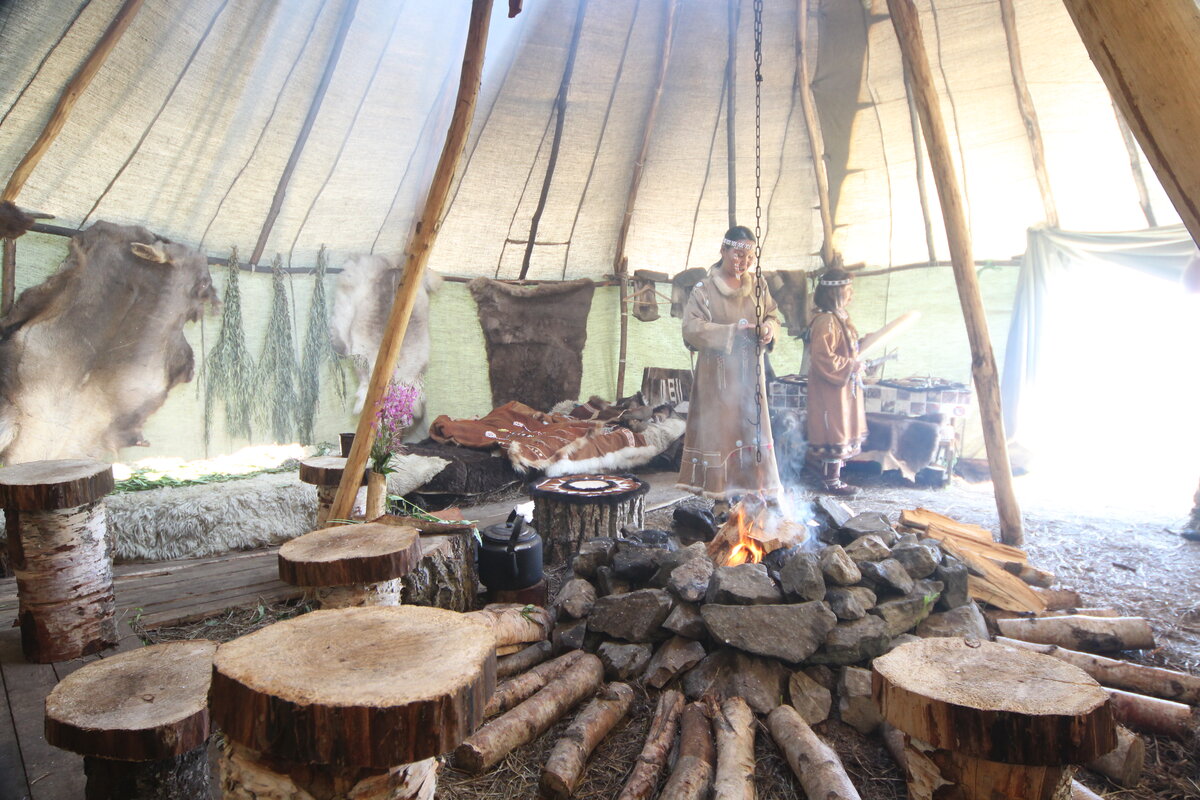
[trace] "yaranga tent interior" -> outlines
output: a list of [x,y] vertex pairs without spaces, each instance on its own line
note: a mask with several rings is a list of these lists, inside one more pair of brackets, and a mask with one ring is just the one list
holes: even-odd
[[[717,262],[723,232],[736,222],[759,234],[759,267],[796,312],[768,356],[779,378],[805,370],[804,322],[818,274],[838,260],[855,274],[852,318],[864,334],[911,310],[921,319],[890,342],[873,385],[889,399],[934,389],[968,392],[938,492],[912,486],[916,471],[887,449],[878,460],[902,477],[868,475],[861,510],[889,511],[925,505],[999,533],[1006,523],[1003,486],[950,478],[957,459],[978,479],[997,475],[997,444],[1007,445],[1030,552],[1083,581],[1048,542],[1087,549],[1075,535],[1162,534],[1143,555],[1167,572],[1196,548],[1166,558],[1196,492],[1200,423],[1193,411],[1200,297],[1181,279],[1196,254],[1198,184],[1168,140],[1200,111],[1160,101],[1136,81],[1178,62],[1170,95],[1189,98],[1190,56],[1159,35],[1199,45],[1200,13],[1189,0],[1143,0],[1137,33],[1107,28],[1110,0],[516,0],[491,7],[477,96],[461,152],[443,152],[461,114],[471,0],[433,4],[408,0],[37,0],[0,6],[0,174],[5,202],[46,215],[5,241],[0,324],[0,463],[86,458],[119,463],[118,479],[252,470],[338,450],[338,435],[355,429],[406,263],[424,271],[394,377],[420,385],[408,471],[391,477],[390,491],[425,502],[454,442],[420,446],[435,420],[470,422],[515,399],[546,413],[558,401],[619,400],[641,390],[645,371],[692,369],[671,304],[685,273]],[[176,489],[169,536],[132,494],[110,497],[120,560],[198,557],[281,543],[280,527],[310,531],[317,500],[292,467],[260,476],[232,510],[213,505],[211,484]],[[510,457],[500,482],[517,493],[529,478],[575,471],[655,469],[653,504],[676,502],[667,447],[684,429],[678,412],[637,419],[619,456]],[[1195,585],[1171,625],[1183,644],[1162,663],[1195,671]],[[916,12],[927,67],[912,69],[893,21],[897,6]],[[500,468],[492,458],[454,462],[472,487]],[[1005,430],[989,428],[990,390]],[[985,322],[994,365],[978,352]],[[443,169],[445,200],[428,212]],[[1088,519],[1079,533],[1062,533],[1069,519]],[[203,521],[236,513],[223,530]],[[768,401],[789,403],[783,382]]]

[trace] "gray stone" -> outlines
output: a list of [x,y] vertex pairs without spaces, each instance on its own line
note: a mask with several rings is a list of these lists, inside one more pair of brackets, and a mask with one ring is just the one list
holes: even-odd
[[821,600],[825,598],[826,587],[818,556],[813,552],[801,551],[796,553],[784,563],[779,573],[779,581],[785,597],[788,601],[801,600]]
[[925,638],[942,637],[965,637],[983,640],[988,638],[986,619],[973,601],[948,611],[930,614],[916,629],[917,636]]
[[791,672],[779,661],[755,656],[730,648],[724,648],[711,653],[684,676],[683,689],[688,699],[699,700],[707,695],[723,700],[735,696],[742,696],[757,714],[767,714],[783,703],[783,699]]
[[856,667],[844,667],[838,684],[839,704],[839,714],[842,721],[868,736],[882,723],[883,719],[879,708],[872,696],[872,679],[870,670]]
[[905,570],[898,560],[888,558],[878,562],[864,562],[859,565],[862,583],[873,590],[878,595],[893,593],[907,594],[913,590],[914,580]]
[[792,605],[767,605],[741,606],[706,604],[700,610],[709,631],[714,639],[741,650],[794,663],[803,661],[823,644],[826,635],[837,624],[837,618],[820,600]]
[[686,638],[697,639],[704,638],[707,634],[707,628],[697,605],[682,602],[676,604],[663,624],[663,628]]
[[587,578],[594,578],[599,567],[609,565],[617,542],[610,538],[593,538],[583,542],[578,553],[572,561],[572,568],[575,574]]
[[916,583],[914,590],[905,596],[878,603],[870,612],[886,621],[888,637],[895,637],[902,633],[911,631],[932,612],[934,605],[942,585],[928,581],[921,581]]
[[942,610],[949,610],[963,606],[970,601],[968,589],[968,569],[965,564],[952,556],[946,555],[939,566],[935,569],[934,577],[943,584],[943,590],[936,607]]
[[895,546],[913,544],[917,544],[919,540],[918,536],[914,533],[902,533],[898,535],[896,541],[892,544]]
[[616,576],[610,566],[601,566],[596,569],[595,586],[599,595],[604,596],[624,594],[630,592],[632,587],[629,582]]
[[704,646],[697,641],[675,635],[660,647],[651,659],[644,675],[644,683],[655,688],[662,688],[676,676],[690,669],[700,662],[707,655]]
[[590,582],[581,578],[574,578],[569,580],[563,585],[555,599],[553,604],[557,609],[559,619],[578,619],[588,616],[596,600],[596,591]]
[[682,540],[704,542],[711,541],[717,533],[718,527],[710,510],[704,505],[698,502],[680,503],[673,512],[674,529]]
[[597,654],[604,666],[605,676],[608,680],[628,681],[639,677],[645,670],[652,656],[652,647],[648,644],[625,644],[610,641],[601,644],[597,650]]
[[857,663],[884,653],[891,637],[888,635],[886,623],[878,616],[868,614],[865,618],[840,623],[827,635],[824,646],[808,659],[809,663],[842,665]]
[[683,601],[693,603],[702,601],[706,596],[714,570],[713,562],[706,556],[694,558],[676,567],[671,572],[667,587]]
[[860,569],[847,555],[844,549],[839,545],[832,545],[825,548],[820,554],[819,561],[822,571],[826,578],[827,582],[842,586],[848,586],[859,582],[862,577]]
[[898,561],[909,575],[915,579],[925,578],[933,574],[938,565],[939,557],[929,548],[920,544],[899,545],[892,550],[891,557]]
[[559,654],[571,650],[583,649],[588,628],[586,619],[562,621],[555,625],[551,640],[554,648],[554,652]]
[[837,681],[837,675],[830,667],[823,665],[810,664],[802,669],[807,676],[831,692],[835,689]]
[[878,512],[863,512],[846,521],[839,530],[839,535],[843,541],[851,541],[865,535],[875,535],[882,539],[886,545],[890,546],[896,539],[896,533],[885,515]]
[[635,586],[644,586],[658,570],[662,558],[667,555],[666,551],[657,548],[634,545],[620,542],[612,561],[612,572],[618,578],[624,580]]
[[790,703],[810,726],[818,724],[828,718],[832,703],[832,695],[829,689],[819,683],[803,671],[797,671],[792,674],[789,680],[789,695]]
[[669,588],[671,573],[677,568],[697,558],[709,559],[704,543],[696,543],[687,547],[666,553],[660,561],[659,568],[649,582],[651,588]]
[[588,619],[588,629],[605,633],[613,637],[633,642],[646,642],[665,637],[660,628],[673,607],[673,600],[667,592],[657,589],[643,589],[622,594],[610,595],[597,600]]
[[885,543],[878,535],[869,534],[859,538],[844,547],[847,556],[858,565],[864,562],[878,562],[889,557],[891,551]]
[[850,587],[836,587],[828,589],[825,600],[839,620],[853,620],[863,618],[875,604],[877,598],[869,588],[858,586]]
[[775,604],[781,602],[783,598],[778,588],[770,577],[765,566],[757,563],[747,563],[742,565],[717,567],[711,577],[705,599],[707,603],[730,605]]

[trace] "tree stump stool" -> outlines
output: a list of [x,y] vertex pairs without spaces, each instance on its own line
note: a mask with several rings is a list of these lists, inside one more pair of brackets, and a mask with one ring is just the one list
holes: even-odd
[[989,642],[956,638],[930,638],[900,646],[873,661],[873,695],[885,719],[905,734],[906,769],[910,799],[919,800],[950,796],[971,800],[1068,800],[1075,764],[1090,762],[1117,746],[1116,727],[1107,695],[1097,682],[1081,670],[1058,659]]
[[[316,527],[320,529],[326,526],[334,499],[345,468],[346,458],[331,456],[323,456],[305,459],[300,462],[299,478],[302,482],[316,486],[317,492],[317,510]],[[366,505],[365,488],[360,488],[353,505],[352,516],[365,514]],[[367,477],[365,469],[361,486],[366,487]]]
[[28,661],[46,663],[69,660],[117,644],[112,572],[112,544],[108,538],[103,497],[115,487],[111,464],[86,459],[30,462],[0,469],[0,504],[5,510],[8,556],[17,581],[22,648]]
[[207,750],[209,731],[208,695],[216,643],[204,640],[161,643],[92,662],[64,678],[46,698],[45,737],[50,744],[83,755],[86,777],[85,800],[108,800],[118,798],[133,800],[190,800],[209,796],[210,777]]
[[533,524],[544,541],[543,560],[546,565],[556,565],[568,562],[578,551],[583,540],[598,537],[622,538],[622,528],[641,529],[644,525],[644,496],[650,485],[631,476],[595,474],[543,478],[532,485],[529,491],[535,502]]
[[323,609],[278,623],[219,646],[215,657],[210,698],[213,720],[228,737],[221,756],[221,781],[225,800],[278,800],[316,797],[332,800],[432,800],[436,786],[437,755],[451,751],[479,725],[496,682],[495,639],[487,625],[455,612],[416,606]]
[[287,583],[310,588],[322,608],[330,609],[357,606],[392,606],[401,604],[402,578],[413,570],[421,560],[422,550],[419,531],[411,527],[377,523],[366,523],[327,528],[309,533],[286,542],[277,553],[280,579]]

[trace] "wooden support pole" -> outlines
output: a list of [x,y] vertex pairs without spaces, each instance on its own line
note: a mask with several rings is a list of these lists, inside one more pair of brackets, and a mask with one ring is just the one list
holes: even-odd
[[409,244],[403,277],[397,287],[356,430],[354,441],[330,513],[330,519],[340,520],[348,518],[374,439],[373,423],[376,408],[391,378],[433,244],[437,235],[437,225],[471,126],[481,78],[492,0],[473,0],[470,21],[454,115],[415,234]]
[[997,372],[972,254],[970,236],[939,102],[921,32],[918,15],[912,0],[888,0],[888,5],[904,59],[913,79],[913,88],[943,213],[960,302],[962,306],[972,355],[972,373],[979,400],[985,445],[998,508],[1002,542],[1016,546],[1023,541],[1021,513],[1015,496],[1002,416]]
[[937,264],[936,245],[934,237],[932,219],[930,213],[925,170],[925,159],[923,151],[919,115],[913,93],[911,76],[906,65],[903,72],[914,152],[915,175],[929,261],[930,266]]
[[811,6],[818,0],[798,0],[795,42],[796,58],[796,72],[795,81],[800,94],[800,101],[806,127],[818,195],[819,211],[823,234],[821,253],[822,262],[828,267],[834,254],[833,241],[834,232],[827,166],[825,162],[825,147],[808,66],[808,19]]
[[12,307],[15,299],[15,261],[16,255],[15,240],[5,238],[3,242],[3,258],[2,275],[0,275],[0,316],[6,315]]
[[1157,224],[1144,175],[1137,143],[1129,126],[1121,110],[1114,102],[1113,107],[1116,120],[1129,157],[1132,178],[1138,195],[1140,205],[1149,227],[1156,227]]
[[528,274],[541,218],[544,212],[560,149],[565,122],[567,99],[583,24],[587,11],[589,0],[579,0],[575,24],[561,81],[554,108],[555,124],[551,149],[537,205],[531,219],[530,229],[519,275],[519,280],[524,280]]
[[1045,222],[1052,227],[1059,228],[1059,220],[1046,166],[1045,151],[1036,110],[1029,92],[1022,64],[1013,0],[999,0],[1000,12],[1005,33],[1011,73],[1020,115],[1024,124],[1030,148],[1034,171],[1044,208]]
[[358,0],[346,0],[332,46],[327,57],[321,78],[310,103],[307,113],[280,178],[267,215],[248,263],[252,267],[258,264],[264,251],[275,221],[281,210],[292,175],[303,151],[336,67],[349,29],[354,19]]
[[44,128],[11,175],[0,199],[14,202],[25,183],[64,126],[74,106],[134,18],[144,0],[126,0],[85,62],[66,86]]
[[736,201],[736,80],[737,40],[740,12],[740,0],[728,0],[728,17],[727,60],[725,81],[727,89],[726,100],[727,191],[729,228],[737,224]]
[[1200,9],[1194,0],[1063,0],[1096,67],[1193,239],[1200,240],[1200,162],[1195,157],[1195,135],[1200,126],[1200,50],[1195,46],[1200,39]]

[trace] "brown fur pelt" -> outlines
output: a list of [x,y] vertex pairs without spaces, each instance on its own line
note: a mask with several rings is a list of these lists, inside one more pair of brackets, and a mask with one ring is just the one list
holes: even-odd
[[595,286],[589,279],[533,286],[520,286],[479,277],[467,284],[476,302],[485,340],[494,408],[514,400],[545,412],[559,401],[578,397],[582,374],[582,355],[587,333],[587,320]]
[[0,238],[16,239],[26,233],[35,222],[34,218],[9,201],[2,201],[0,205]]
[[194,354],[183,333],[184,324],[198,320],[206,304],[217,305],[206,258],[194,248],[168,241],[141,227],[99,222],[72,238],[69,256],[57,272],[44,282],[25,291],[0,323],[0,461],[10,464],[28,461],[79,457],[112,458],[120,448],[146,444],[140,427],[164,402],[171,387],[194,378]]

